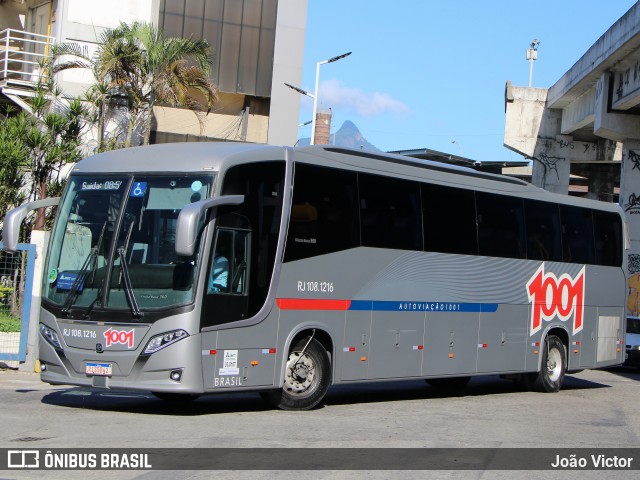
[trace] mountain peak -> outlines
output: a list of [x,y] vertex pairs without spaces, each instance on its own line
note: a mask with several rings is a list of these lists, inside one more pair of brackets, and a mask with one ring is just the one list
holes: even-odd
[[[366,140],[356,125],[351,120],[346,120],[338,130],[331,135],[331,143],[336,146],[341,147],[352,148],[373,151],[381,151]],[[302,138],[298,141],[298,145],[302,146],[306,146],[310,144],[310,138]]]
[[349,131],[352,130],[358,131],[359,134],[359,132],[358,127],[351,121],[350,120],[346,120],[342,125],[340,129],[341,130]]

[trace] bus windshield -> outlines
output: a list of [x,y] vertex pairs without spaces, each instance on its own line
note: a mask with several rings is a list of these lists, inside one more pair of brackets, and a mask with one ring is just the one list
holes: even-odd
[[84,308],[87,313],[95,307],[103,308],[130,309],[136,317],[141,310],[170,308],[192,301],[197,262],[197,252],[192,258],[180,257],[174,251],[175,229],[178,213],[185,205],[207,198],[211,192],[212,176],[178,174],[95,177],[72,177],[59,209],[57,222],[53,230],[43,296],[67,312],[72,308]]

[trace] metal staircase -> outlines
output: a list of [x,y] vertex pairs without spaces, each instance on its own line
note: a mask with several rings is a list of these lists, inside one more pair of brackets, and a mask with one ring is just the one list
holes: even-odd
[[40,66],[43,59],[48,55],[49,47],[54,41],[53,37],[12,29],[0,30],[0,93],[25,110],[31,111],[29,104],[25,102],[25,98],[33,96],[36,83],[41,74]]

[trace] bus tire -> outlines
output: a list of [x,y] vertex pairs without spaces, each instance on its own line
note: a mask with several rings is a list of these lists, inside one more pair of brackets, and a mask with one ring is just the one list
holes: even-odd
[[539,372],[529,374],[525,374],[525,385],[531,390],[547,393],[551,393],[559,391],[563,383],[566,370],[566,349],[562,341],[556,336],[550,335],[545,340],[541,367]]
[[[285,370],[285,380],[282,388],[266,392],[261,396],[274,406],[283,410],[291,411],[312,409],[323,399],[331,383],[331,364],[326,350],[317,340],[306,337],[299,341],[291,348]],[[306,345],[307,347],[302,356],[301,353]]]

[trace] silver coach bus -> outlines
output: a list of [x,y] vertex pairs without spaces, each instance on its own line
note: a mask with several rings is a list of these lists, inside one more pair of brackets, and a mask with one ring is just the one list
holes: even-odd
[[[623,211],[616,205],[552,194],[515,179],[399,156],[324,146],[289,148],[231,143],[183,143],[125,149],[89,157],[75,166],[59,205],[46,260],[39,325],[41,378],[47,383],[151,391],[161,398],[186,399],[215,392],[258,391],[280,409],[309,409],[321,402],[330,385],[423,377],[432,384],[464,385],[474,375],[500,375],[520,380],[531,389],[550,392],[560,390],[565,373],[624,362],[625,274],[625,233]],[[4,248],[15,248],[19,224],[29,210],[58,201],[50,199],[20,207],[6,215]]]

